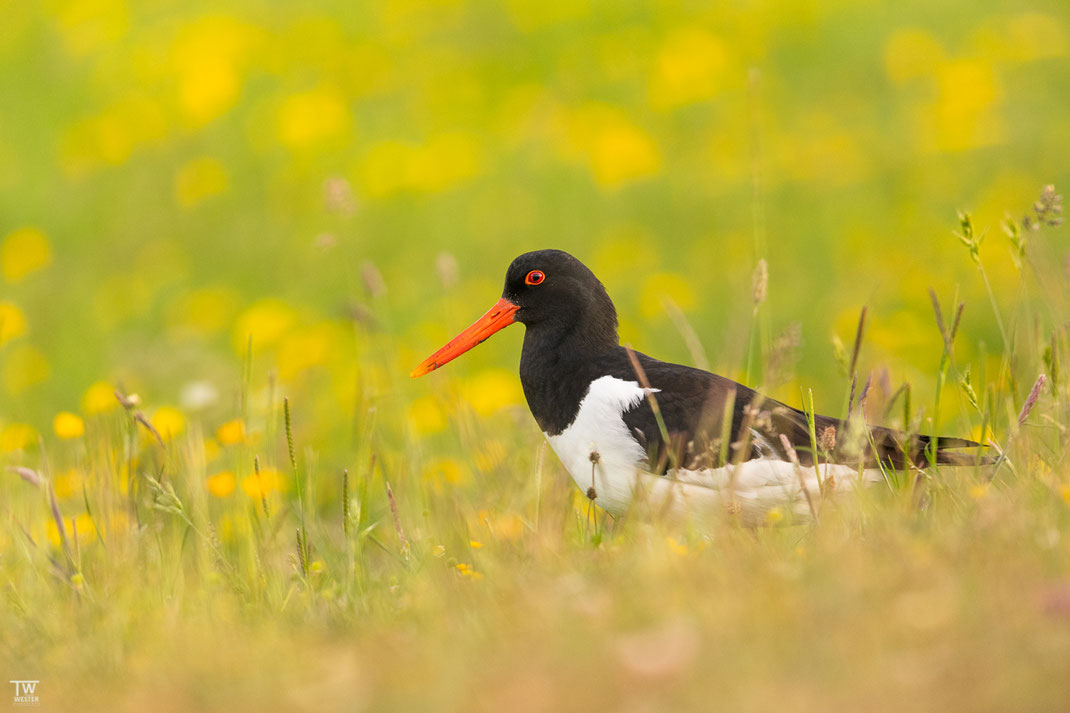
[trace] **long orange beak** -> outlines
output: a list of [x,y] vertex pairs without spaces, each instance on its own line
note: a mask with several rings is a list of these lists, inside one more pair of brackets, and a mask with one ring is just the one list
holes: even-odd
[[440,367],[481,343],[498,331],[514,322],[514,315],[520,307],[502,297],[491,309],[470,326],[425,360],[410,373],[410,377],[415,378],[422,376]]

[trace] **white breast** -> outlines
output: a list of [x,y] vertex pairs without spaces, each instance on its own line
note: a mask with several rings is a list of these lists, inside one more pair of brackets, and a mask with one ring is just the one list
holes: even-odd
[[[621,516],[637,500],[681,516],[715,513],[728,504],[730,488],[731,499],[740,506],[744,519],[753,521],[774,507],[786,507],[806,515],[808,507],[803,496],[798,475],[791,463],[771,458],[750,460],[737,466],[699,470],[677,470],[666,476],[652,474],[645,469],[647,455],[627,428],[622,416],[646,397],[646,391],[636,382],[605,376],[592,382],[572,423],[559,434],[547,437],[549,443],[579,488],[595,498],[595,503],[615,516]],[[847,465],[821,465],[822,475],[836,478],[837,489],[850,488],[858,481],[858,471]],[[817,481],[813,468],[803,468],[802,473],[808,490],[816,497]],[[862,477],[867,481],[881,478],[880,470],[866,470]]]
[[622,418],[623,414],[638,404],[645,396],[645,392],[636,381],[627,381],[610,376],[604,376],[592,381],[572,423],[558,435],[547,435],[548,442],[580,489],[587,493],[593,486],[596,502],[614,515],[624,513],[632,499],[641,464],[646,459],[646,454],[628,430]]

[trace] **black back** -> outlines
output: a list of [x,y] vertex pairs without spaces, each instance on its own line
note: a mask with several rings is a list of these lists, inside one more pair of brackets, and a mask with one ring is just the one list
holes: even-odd
[[[604,287],[589,269],[569,254],[557,250],[543,250],[521,255],[509,266],[503,296],[519,306],[515,319],[527,325],[519,373],[529,407],[541,429],[549,435],[559,434],[572,423],[592,381],[607,375],[636,383],[640,381],[625,348],[618,344],[616,311]],[[624,422],[648,455],[647,466],[654,472],[664,472],[673,465],[692,469],[710,467],[761,457],[788,458],[779,435],[787,437],[803,465],[812,465],[815,460],[808,423],[804,413],[721,376],[690,367],[668,363],[634,353],[654,393],[669,439],[666,443],[649,401],[644,400],[623,415]],[[878,462],[890,466],[975,463],[977,456],[947,451],[979,445],[965,439],[939,438],[939,449],[930,448],[930,437],[904,434],[881,427],[869,427],[819,415],[815,417],[815,431],[819,444],[816,460],[874,467]],[[526,278],[534,270],[546,276],[538,285],[527,284]]]

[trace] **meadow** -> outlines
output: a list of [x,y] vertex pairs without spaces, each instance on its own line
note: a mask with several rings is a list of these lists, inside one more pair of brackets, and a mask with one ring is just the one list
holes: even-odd
[[[1070,239],[1060,196],[1070,182],[1070,11],[1063,1],[744,3],[463,0],[277,3],[146,0],[0,1],[0,622],[0,680],[36,680],[41,710],[395,710],[1066,711],[1070,700]],[[700,527],[649,517],[608,518],[575,489],[528,413],[516,374],[523,327],[512,327],[439,371],[413,382],[409,370],[495,302],[511,258],[547,246],[571,251],[603,280],[620,313],[622,339],[648,355],[712,369],[789,403],[837,416],[862,389],[870,422],[988,442],[999,466],[904,473],[856,495],[820,498],[814,521],[776,509],[755,529],[725,511]]]

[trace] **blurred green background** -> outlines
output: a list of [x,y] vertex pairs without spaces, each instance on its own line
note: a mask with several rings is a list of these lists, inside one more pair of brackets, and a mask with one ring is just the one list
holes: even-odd
[[[1067,230],[1027,230],[1024,260],[999,228],[1006,215],[1020,224],[1046,184],[1064,190],[1070,175],[1070,5],[1064,0],[701,2],[478,0],[211,3],[200,0],[0,0],[0,667],[13,679],[39,679],[43,707],[86,710],[691,710],[717,703],[730,710],[1063,710],[1070,636],[1070,493],[1067,384],[1043,353],[1067,354]],[[811,388],[818,410],[842,416],[848,385],[841,365],[863,307],[869,310],[858,375],[874,374],[869,418],[903,425],[879,407],[900,382],[912,383],[914,424],[928,432],[938,398],[940,432],[994,439],[1012,458],[1001,470],[932,471],[840,499],[833,483],[819,500],[820,526],[804,527],[774,507],[764,528],[744,529],[727,511],[700,530],[634,517],[610,522],[573,486],[527,412],[516,373],[523,328],[511,328],[442,370],[413,382],[409,370],[497,301],[507,265],[520,252],[549,246],[571,251],[603,279],[620,312],[622,337],[643,352],[740,378],[795,406]],[[953,357],[946,366],[928,289],[933,288],[949,323],[957,300],[966,305]],[[992,295],[958,237],[958,209],[972,211]],[[767,261],[767,298],[755,311],[753,275]],[[968,367],[979,398],[974,410],[959,385]],[[1040,372],[1034,414],[1015,418]],[[138,397],[123,411],[113,391]]]
[[410,385],[406,374],[415,363],[494,302],[508,261],[529,248],[561,247],[592,266],[617,302],[625,341],[665,359],[693,360],[663,303],[668,296],[694,326],[714,369],[741,379],[751,318],[752,273],[760,257],[769,260],[768,339],[801,324],[798,370],[768,388],[797,405],[800,386],[816,386],[817,407],[835,411],[844,392],[830,338],[850,343],[861,306],[871,310],[863,370],[887,365],[893,385],[906,379],[931,392],[941,345],[926,291],[932,285],[948,309],[956,292],[967,304],[958,356],[970,361],[1002,347],[980,280],[952,232],[961,207],[992,234],[981,250],[997,297],[1011,303],[1018,277],[997,224],[1006,211],[1024,215],[1044,183],[1065,184],[1070,136],[1070,10],[1064,2],[752,2],[742,3],[527,1],[228,3],[102,0],[7,2],[0,41],[0,311],[0,429],[9,452],[53,434],[53,418],[63,410],[84,416],[109,407],[111,386],[138,392],[150,407],[173,406],[212,430],[237,411],[244,351],[252,338],[254,387],[275,382],[325,424],[352,425],[355,403],[392,404],[417,434],[447,431],[447,396],[470,399],[481,416],[522,401],[515,374],[522,330],[510,330],[432,379]]

